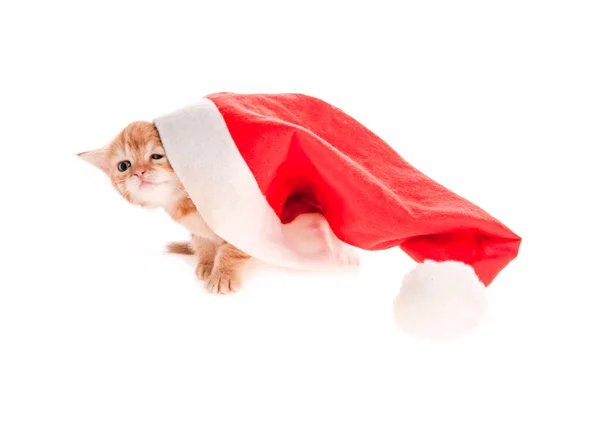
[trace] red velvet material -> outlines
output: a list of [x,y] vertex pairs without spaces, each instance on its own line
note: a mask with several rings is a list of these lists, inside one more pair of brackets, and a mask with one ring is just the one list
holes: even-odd
[[470,264],[486,287],[507,264],[517,256],[522,239],[485,211],[434,181],[412,166],[378,136],[338,108],[316,98],[299,94],[247,94],[219,93],[207,96],[217,107],[223,116],[230,133],[268,202],[284,224],[288,223],[300,212],[319,211],[325,216],[334,232],[342,241],[366,250],[379,250],[397,246],[419,263],[428,258],[436,261],[455,260]]

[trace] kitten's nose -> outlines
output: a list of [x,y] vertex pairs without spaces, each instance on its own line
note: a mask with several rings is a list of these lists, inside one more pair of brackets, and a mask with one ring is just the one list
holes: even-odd
[[140,177],[147,171],[145,170],[136,170],[135,175],[139,177]]

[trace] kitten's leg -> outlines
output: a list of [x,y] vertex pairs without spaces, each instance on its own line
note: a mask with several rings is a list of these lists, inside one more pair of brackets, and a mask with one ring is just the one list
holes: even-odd
[[196,269],[196,274],[199,279],[207,281],[209,279],[214,266],[215,259],[219,245],[212,241],[192,234],[192,246],[195,252],[198,256],[198,263]]
[[226,243],[219,246],[216,256],[214,269],[208,280],[207,289],[211,292],[225,294],[235,292],[241,288],[244,267],[249,263],[251,256],[239,250],[231,244]]

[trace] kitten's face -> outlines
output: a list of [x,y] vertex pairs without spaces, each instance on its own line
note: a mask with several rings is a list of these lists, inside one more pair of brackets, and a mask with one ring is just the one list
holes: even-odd
[[134,122],[129,125],[109,144],[102,148],[77,154],[82,158],[104,171],[110,179],[113,185],[124,198],[133,204],[152,208],[171,204],[181,198],[183,191],[183,187],[170,165],[165,154],[158,132],[153,124],[149,122]]

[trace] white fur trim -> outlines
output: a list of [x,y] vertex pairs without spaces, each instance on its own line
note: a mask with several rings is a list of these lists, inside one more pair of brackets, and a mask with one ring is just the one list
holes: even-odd
[[473,268],[460,262],[448,261],[442,262],[426,261],[417,265],[415,269],[406,275],[399,293],[394,303],[394,312],[396,320],[400,327],[410,333],[424,338],[435,339],[453,339],[475,328],[484,316],[486,308],[485,286],[478,278]]
[[[247,253],[264,262],[296,269],[325,269],[358,264],[358,251],[336,238],[327,225],[328,235],[321,239],[298,239],[296,235],[302,231],[302,224],[313,227],[315,222],[298,219],[287,225],[283,225],[268,203],[230,134],[225,122],[215,104],[206,97],[196,103],[156,118],[154,122],[160,134],[167,157],[201,215],[211,229],[219,236]],[[335,248],[327,253],[322,253],[328,243],[327,239],[333,238]],[[317,242],[318,246],[308,252],[300,246]],[[323,237],[319,231],[312,231],[317,236]],[[315,219],[322,218],[319,214]]]

